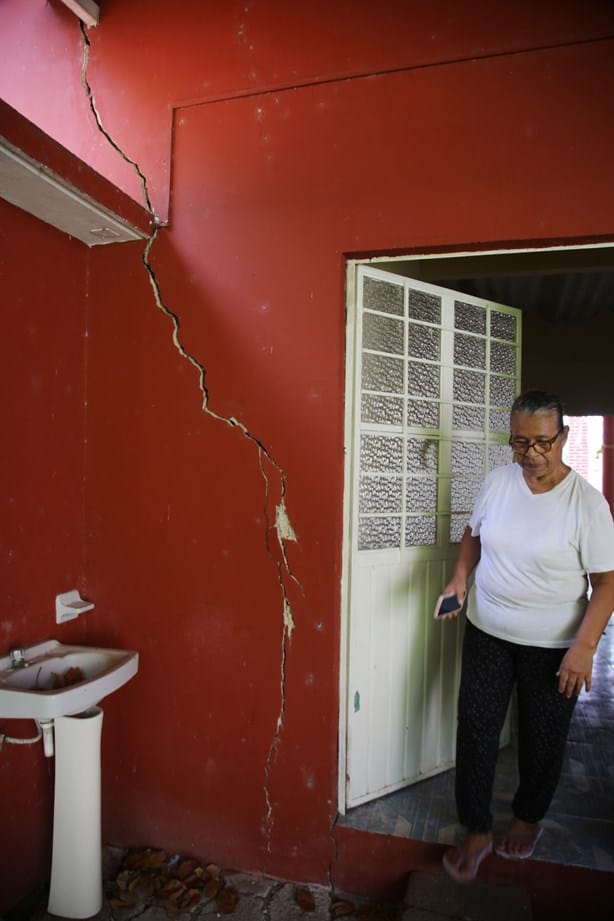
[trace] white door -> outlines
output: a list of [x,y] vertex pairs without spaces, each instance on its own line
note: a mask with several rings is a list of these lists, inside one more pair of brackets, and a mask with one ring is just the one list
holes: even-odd
[[348,309],[348,388],[344,589],[346,655],[345,698],[345,806],[354,806],[451,767],[454,763],[457,690],[463,619],[443,624],[432,620],[435,599],[448,578],[478,489],[489,469],[512,460],[507,443],[509,407],[519,388],[521,311],[364,266],[358,266]]

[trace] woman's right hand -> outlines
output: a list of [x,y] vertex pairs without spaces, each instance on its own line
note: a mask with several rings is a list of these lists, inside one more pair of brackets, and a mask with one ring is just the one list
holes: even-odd
[[[467,579],[479,561],[481,553],[481,545],[479,536],[473,536],[468,525],[464,531],[460,544],[459,555],[454,570],[454,574],[442,591],[442,595],[456,595],[462,608],[465,598],[467,587]],[[457,617],[461,609],[442,616],[442,619],[451,619]]]
[[[443,589],[441,593],[444,596],[456,595],[462,608],[465,599],[466,591],[466,579],[454,575],[447,585]],[[440,615],[439,619],[443,620],[457,618],[460,612],[460,608],[447,614]]]

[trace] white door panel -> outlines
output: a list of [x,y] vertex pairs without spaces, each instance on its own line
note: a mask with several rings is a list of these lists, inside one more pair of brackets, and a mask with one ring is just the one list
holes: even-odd
[[347,543],[345,554],[344,588],[347,646],[346,725],[346,805],[353,806],[453,766],[462,619],[444,624],[433,621],[433,605],[450,572],[477,491],[488,469],[511,460],[507,443],[508,411],[517,390],[520,361],[520,311],[363,266],[358,269],[355,302],[350,304],[348,358],[353,372],[349,375],[346,503]]

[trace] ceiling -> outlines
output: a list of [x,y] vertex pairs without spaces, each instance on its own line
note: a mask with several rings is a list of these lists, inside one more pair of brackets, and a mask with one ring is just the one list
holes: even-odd
[[555,324],[584,323],[600,315],[614,314],[614,245],[549,250],[412,259],[377,260],[376,267],[520,309],[524,312],[538,315],[546,321]]
[[533,313],[552,323],[566,323],[585,322],[602,313],[614,313],[614,272],[604,272],[572,273],[552,275],[481,277],[470,279],[448,279],[440,283],[444,286],[494,302],[521,308],[524,313]]

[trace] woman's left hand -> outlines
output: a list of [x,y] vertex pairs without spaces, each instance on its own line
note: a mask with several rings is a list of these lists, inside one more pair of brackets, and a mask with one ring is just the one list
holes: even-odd
[[562,660],[558,673],[559,680],[558,691],[569,698],[580,693],[583,686],[590,692],[594,651],[614,609],[614,570],[598,573],[588,573],[592,590],[587,608],[575,641],[570,647]]
[[557,674],[559,678],[558,687],[559,692],[570,698],[574,695],[579,695],[584,685],[587,692],[590,691],[593,662],[594,649],[576,641],[568,650],[562,660]]

